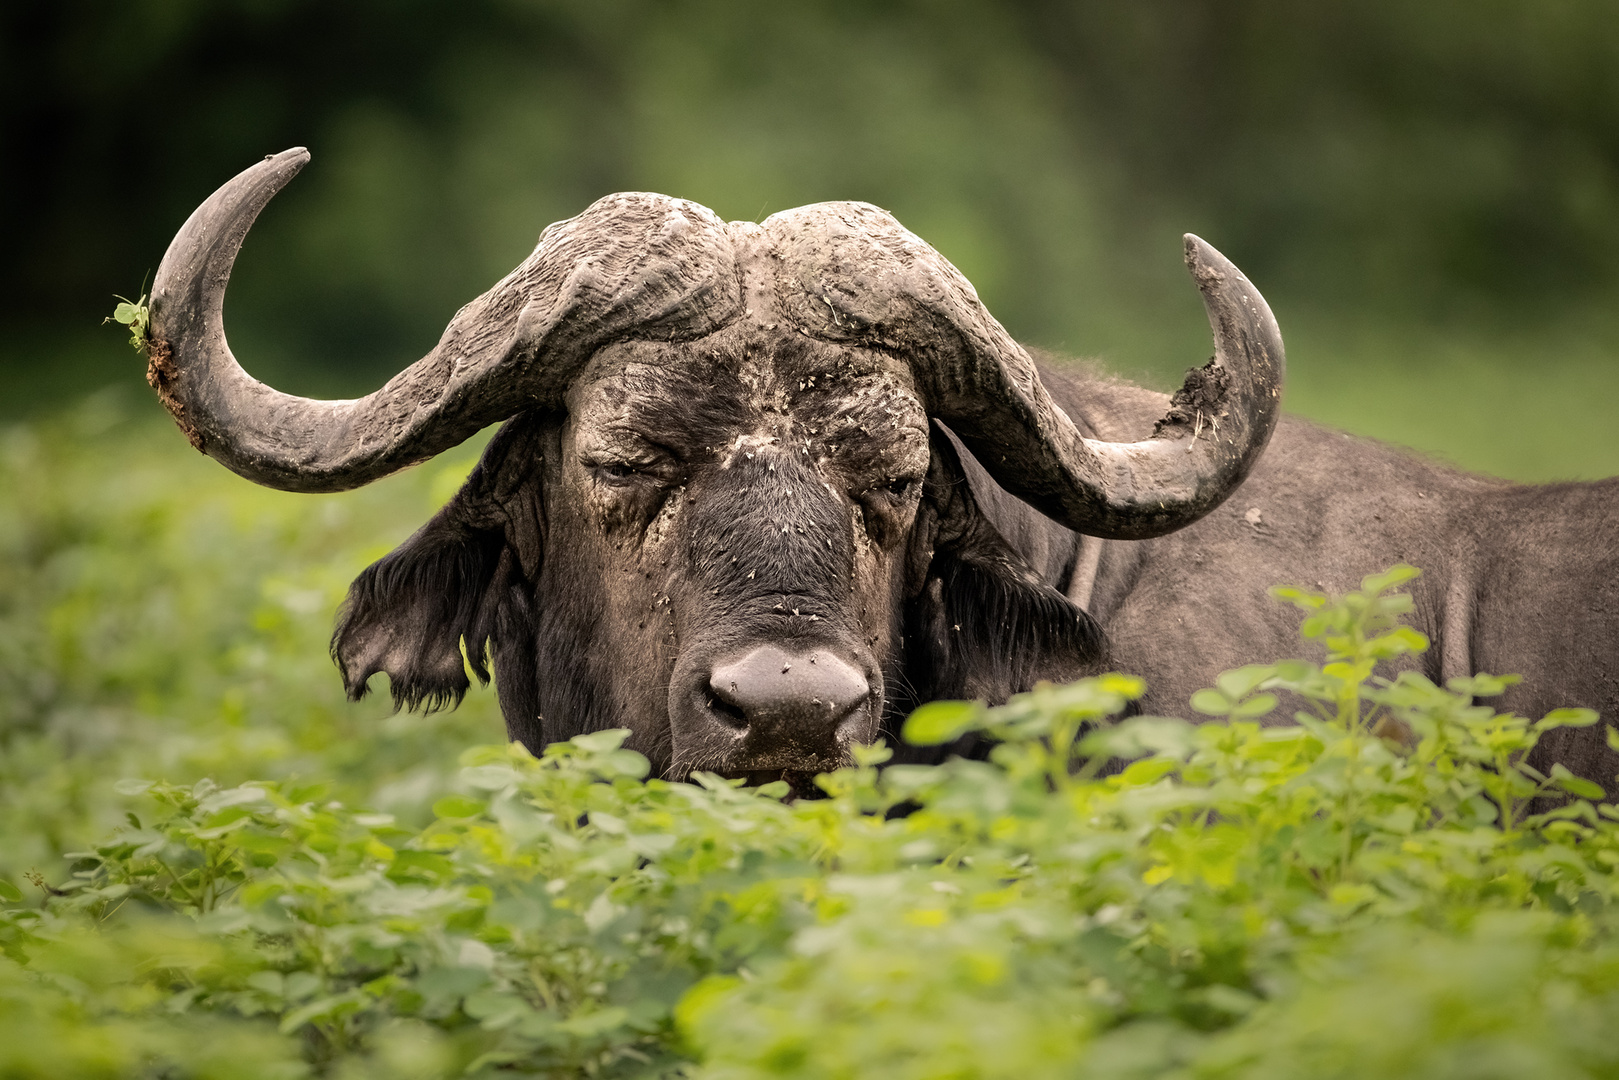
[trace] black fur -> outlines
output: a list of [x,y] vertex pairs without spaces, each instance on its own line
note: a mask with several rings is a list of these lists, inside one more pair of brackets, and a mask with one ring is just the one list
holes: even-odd
[[[512,558],[499,531],[469,528],[460,501],[456,499],[402,545],[361,573],[340,610],[331,648],[351,701],[364,697],[370,676],[386,671],[396,707],[429,711],[458,704],[469,687],[467,664],[483,685],[489,682],[487,648],[495,627],[497,579],[510,577]],[[465,663],[460,644],[466,641]]]
[[[997,551],[981,540],[978,546],[941,552],[936,558],[928,583],[907,611],[906,639],[909,680],[919,701],[956,698],[979,698],[998,703],[1044,679],[1062,682],[1099,667],[1106,653],[1104,634],[1093,618],[1014,561],[1009,549]],[[981,532],[993,532],[985,522]]]
[[[1284,417],[1260,463],[1236,496],[1190,527],[1157,539],[1103,544],[1082,613],[1064,598],[1075,564],[1074,536],[970,470],[975,464],[940,437],[904,560],[903,587],[868,629],[890,635],[883,661],[885,734],[916,704],[945,696],[1002,699],[1044,677],[1056,681],[1112,667],[1147,678],[1146,714],[1183,715],[1187,698],[1229,667],[1298,651],[1296,614],[1268,598],[1267,586],[1284,581],[1339,593],[1398,560],[1427,570],[1414,587],[1417,626],[1435,642],[1426,658],[1389,662],[1384,674],[1419,665],[1440,679],[1480,671],[1521,671],[1527,678],[1492,705],[1532,717],[1560,705],[1583,705],[1619,717],[1615,616],[1619,609],[1619,480],[1527,488],[1460,474],[1380,446]],[[541,557],[548,541],[541,463],[560,461],[555,425],[517,418],[493,440],[468,486],[442,514],[355,583],[332,645],[351,696],[360,695],[370,674],[387,671],[400,706],[435,707],[454,703],[470,684],[460,656],[462,640],[481,679],[491,652],[509,732],[532,748],[621,717],[605,705],[603,690],[645,680],[641,657],[613,667],[593,644],[614,628],[596,626],[605,584],[578,559]],[[1164,396],[1117,382],[1042,368],[1041,379],[1083,432],[1115,442],[1141,437],[1168,406]],[[1543,742],[1534,764],[1560,763],[1615,790],[1619,760],[1596,727],[1558,732]],[[668,731],[650,734],[649,754],[667,751]],[[645,670],[661,672],[661,648],[646,650]]]
[[409,539],[358,576],[339,612],[330,650],[352,701],[365,696],[371,675],[387,673],[395,707],[428,711],[458,705],[469,687],[467,665],[483,685],[490,681],[489,654],[495,653],[497,673],[519,695],[525,685],[519,673],[499,663],[500,641],[507,639],[519,644],[532,637],[533,618],[527,618],[529,588],[521,562],[538,562],[544,526],[526,503],[513,518],[513,498],[544,459],[545,449],[534,440],[541,427],[526,413],[503,426],[486,447],[483,456],[455,497]]
[[501,707],[509,738],[522,743],[537,754],[547,743],[539,706],[539,691],[535,661],[538,654],[536,634],[537,619],[531,590],[525,581],[514,580],[499,598],[494,633],[490,642]]
[[[1042,680],[1066,681],[1102,670],[1108,650],[1104,632],[1093,618],[1040,578],[982,511],[965,478],[957,448],[941,431],[932,440],[933,457],[924,503],[913,539],[913,574],[921,578],[904,610],[904,670],[888,680],[892,688],[884,733],[897,745],[898,725],[913,707],[935,699],[980,699],[996,704]],[[938,754],[900,749],[904,760],[934,760],[953,752],[969,756],[983,747],[955,743]]]
[[[582,579],[587,567],[579,561],[541,559],[544,531],[538,464],[545,452],[535,434],[555,427],[530,418],[507,424],[459,494],[408,541],[358,576],[339,615],[331,649],[352,699],[365,695],[371,675],[387,673],[396,707],[431,710],[458,704],[471,684],[467,669],[487,684],[493,662],[509,736],[537,751],[551,741],[619,719],[599,714],[611,699],[602,690],[627,672],[608,670],[589,643],[613,631],[597,624],[605,605],[601,581]],[[942,698],[979,698],[999,702],[1043,679],[1066,680],[1099,670],[1107,648],[1097,623],[1041,578],[986,517],[966,482],[957,450],[940,430],[933,439],[933,460],[907,554],[909,584],[892,625],[901,638],[884,673],[887,729],[920,702]],[[734,494],[713,494],[695,513],[724,511],[728,522],[709,523],[699,531],[708,543],[693,548],[693,571],[708,567],[701,592],[727,596],[728,624],[745,636],[783,632],[780,614],[751,610],[783,595],[797,596],[838,622],[834,595],[812,598],[839,575],[829,561],[847,529],[840,520],[803,520],[796,531],[781,535],[773,526],[777,517],[796,521],[820,505],[814,499],[776,506]],[[763,545],[729,535],[761,513],[770,520]],[[750,549],[752,577],[715,552]],[[569,598],[563,603],[539,603],[540,595]],[[793,557],[773,562],[783,544]]]

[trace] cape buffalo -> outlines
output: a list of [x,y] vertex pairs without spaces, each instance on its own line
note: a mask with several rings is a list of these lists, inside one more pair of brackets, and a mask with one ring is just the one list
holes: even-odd
[[[1207,307],[1217,352],[1172,398],[1110,379],[1037,365],[980,304],[970,284],[942,257],[875,206],[831,202],[733,224],[690,202],[645,193],[610,196],[544,231],[531,258],[455,316],[435,349],[367,398],[329,403],[288,396],[256,382],[237,365],[223,337],[222,298],[239,245],[259,211],[309,159],[296,148],[249,168],[200,206],[170,245],[152,289],[149,379],[195,446],[252,481],[298,492],[350,489],[428,458],[505,419],[464,488],[414,536],[358,577],[340,614],[332,649],[351,697],[385,671],[398,705],[431,707],[456,701],[492,661],[508,734],[532,747],[608,725],[632,728],[631,743],[669,776],[700,769],[793,780],[846,761],[850,744],[875,738],[918,702],[943,697],[1003,698],[1042,678],[1067,679],[1111,666],[1148,678],[1147,710],[1175,713],[1224,667],[1296,653],[1295,618],[1264,595],[1286,580],[1342,588],[1400,559],[1428,569],[1417,590],[1419,622],[1437,644],[1420,662],[1435,679],[1479,669],[1528,673],[1509,705],[1531,713],[1552,702],[1606,708],[1618,698],[1614,483],[1526,488],[1461,474],[1278,414],[1284,360],[1279,330],[1261,294],[1212,247],[1188,235],[1187,262]],[[1588,776],[1611,778],[1617,762],[1591,728],[1544,750]]]

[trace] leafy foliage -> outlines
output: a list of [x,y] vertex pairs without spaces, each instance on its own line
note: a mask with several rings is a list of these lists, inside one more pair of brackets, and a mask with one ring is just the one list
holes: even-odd
[[150,310],[147,300],[147,296],[143,291],[138,300],[132,301],[122,296],[115,296],[121,302],[115,306],[114,313],[102,322],[115,322],[128,328],[131,332],[130,345],[139,351],[146,349],[149,326]]
[[29,868],[45,868],[123,820],[126,807],[111,785],[120,777],[148,776],[193,783],[207,776],[227,788],[251,779],[319,778],[327,797],[391,812],[418,826],[431,818],[431,802],[453,776],[460,750],[499,737],[502,727],[493,695],[476,696],[455,713],[390,716],[385,700],[348,704],[326,654],[333,613],[354,575],[411,533],[464,479],[477,448],[347,496],[294,496],[249,486],[189,448],[145,389],[99,393],[48,422],[0,427],[0,822],[0,877],[17,882]]
[[[355,732],[368,773],[342,740],[319,743],[313,730],[338,720],[295,684],[304,671],[222,665],[197,688],[182,675],[150,692],[194,711],[233,708],[310,744],[309,752],[259,748],[239,730],[225,743],[151,771],[222,766],[228,780],[120,780],[115,791],[125,819],[56,870],[0,885],[0,1076],[994,1076],[1221,1077],[1614,1075],[1619,1049],[1604,1035],[1619,1018],[1619,813],[1587,779],[1529,770],[1522,755],[1548,729],[1597,721],[1587,710],[1560,710],[1533,722],[1481,705],[1509,681],[1485,674],[1439,687],[1411,671],[1381,678],[1378,663],[1423,650],[1427,642],[1399,622],[1411,601],[1396,590],[1417,572],[1398,566],[1344,597],[1280,589],[1326,657],[1238,668],[1193,700],[1206,722],[1120,716],[1144,685],[1122,674],[1036,689],[1001,706],[934,702],[910,717],[907,739],[936,744],[976,729],[998,740],[989,760],[884,768],[885,747],[864,748],[856,766],[819,778],[827,798],[786,803],[782,784],[750,789],[704,774],[688,785],[655,780],[617,732],[597,732],[533,755],[502,744],[463,751],[458,773],[423,773],[399,794],[408,755],[472,739],[465,728],[413,736]],[[313,713],[309,721],[229,696],[243,677]],[[271,652],[308,646],[266,616],[246,639]],[[78,585],[52,594],[78,612],[112,585]],[[13,720],[7,738],[37,749],[55,744]],[[19,778],[25,795],[46,800],[54,789]],[[69,832],[98,819],[93,807],[70,818]]]

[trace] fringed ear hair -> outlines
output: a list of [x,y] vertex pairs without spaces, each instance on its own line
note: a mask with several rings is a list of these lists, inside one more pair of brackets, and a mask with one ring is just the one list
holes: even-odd
[[971,492],[954,445],[937,429],[933,436],[933,460],[923,500],[925,522],[920,522],[911,554],[912,595],[906,615],[910,679],[920,702],[940,698],[979,698],[997,703],[1041,680],[1066,681],[1095,672],[1106,659],[1105,637],[1094,619],[1040,579],[983,514]]
[[396,708],[433,710],[458,704],[470,686],[467,665],[482,684],[489,681],[488,657],[491,641],[500,636],[501,611],[537,567],[544,524],[514,513],[508,502],[525,474],[542,460],[531,417],[521,417],[502,427],[461,489],[430,521],[392,552],[366,569],[354,582],[339,613],[331,648],[351,701],[364,696],[371,675],[387,673]]

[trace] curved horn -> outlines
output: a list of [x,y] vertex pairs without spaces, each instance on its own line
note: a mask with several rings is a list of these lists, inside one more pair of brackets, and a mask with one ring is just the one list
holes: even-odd
[[170,245],[152,286],[148,379],[195,447],[258,484],[312,493],[353,488],[429,458],[520,410],[558,405],[569,379],[596,348],[619,336],[694,337],[711,332],[737,316],[742,306],[735,260],[723,223],[704,207],[659,195],[623,194],[601,199],[579,216],[547,227],[530,257],[495,287],[458,311],[433,351],[365,398],[324,402],[281,393],[255,380],[238,365],[224,336],[223,297],[238,250],[257,215],[309,160],[307,149],[293,148],[252,166],[219,189],[190,216]]
[[786,212],[765,223],[783,254],[784,304],[790,317],[815,336],[899,351],[909,357],[929,413],[947,423],[1002,486],[1059,522],[1083,533],[1114,539],[1144,539],[1174,531],[1208,513],[1236,489],[1263,451],[1278,416],[1285,361],[1279,328],[1264,298],[1228,260],[1196,236],[1185,236],[1186,261],[1204,299],[1217,351],[1209,364],[1192,372],[1151,436],[1139,442],[1116,443],[1086,438],[1041,385],[1034,362],[983,306],[969,282],[946,259],[879,208],[860,203],[831,203]]

